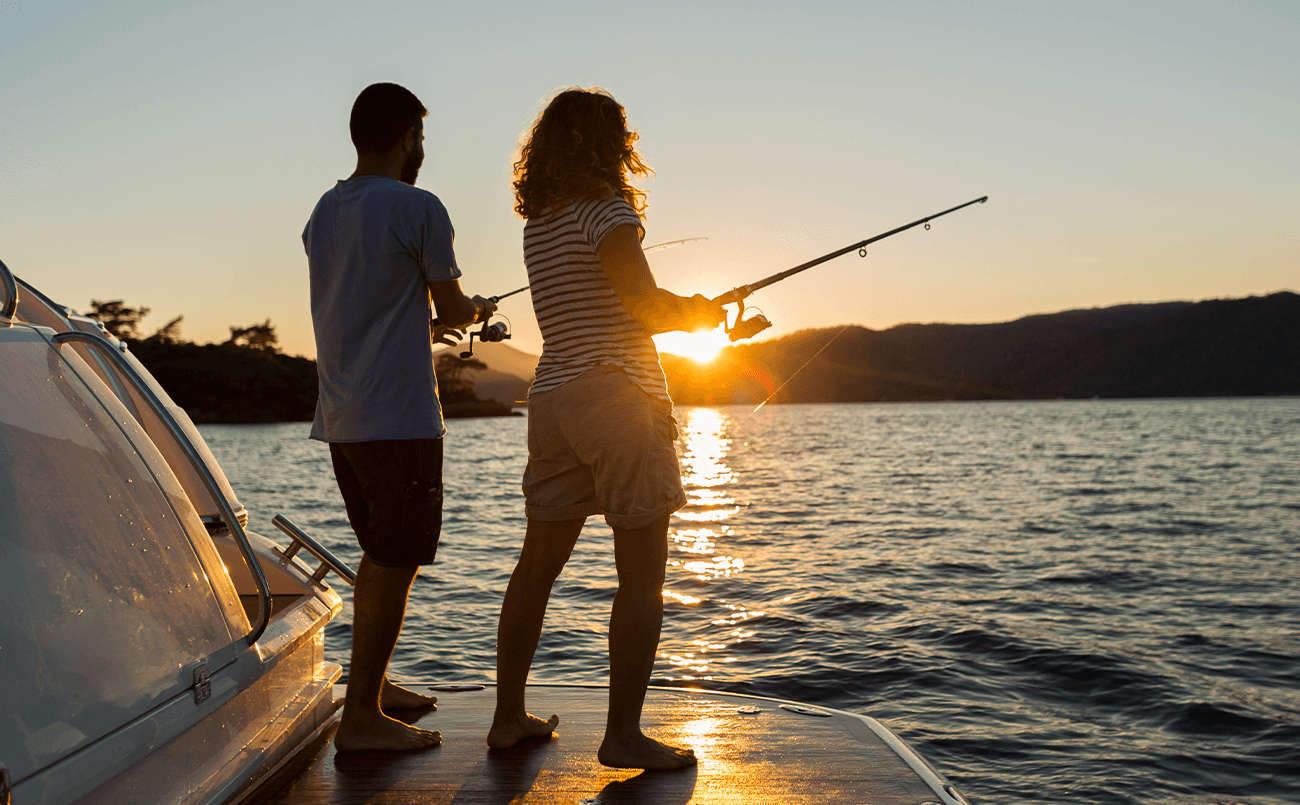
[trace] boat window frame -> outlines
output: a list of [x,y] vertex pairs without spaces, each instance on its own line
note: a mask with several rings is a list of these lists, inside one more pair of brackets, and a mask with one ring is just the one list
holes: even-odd
[[57,353],[60,346],[73,342],[83,343],[108,356],[118,370],[132,385],[166,427],[219,507],[220,515],[225,522],[253,576],[259,599],[259,613],[257,621],[243,638],[248,646],[253,646],[269,624],[273,602],[269,584],[240,520],[221,491],[217,481],[180,425],[131,363],[107,340],[97,335],[76,331],[53,334],[48,340]]

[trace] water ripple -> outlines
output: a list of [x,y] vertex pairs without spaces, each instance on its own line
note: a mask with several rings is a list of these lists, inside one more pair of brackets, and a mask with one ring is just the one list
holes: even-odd
[[[1300,427],[1300,399],[807,406],[679,409],[680,453],[689,503],[672,523],[663,636],[653,681],[802,700],[871,714],[886,720],[979,803],[1300,803],[1300,573]],[[395,677],[453,682],[492,679],[496,615],[525,530],[518,483],[525,463],[524,420],[452,420],[447,443],[446,520],[437,565],[417,579],[393,670]],[[202,427],[260,533],[276,535],[269,517],[284,511],[352,564],[359,559],[323,446],[306,440],[306,424]],[[607,674],[605,627],[615,583],[610,531],[593,518],[555,588],[532,679],[602,684]],[[350,633],[350,605],[327,629],[327,654],[345,660]]]

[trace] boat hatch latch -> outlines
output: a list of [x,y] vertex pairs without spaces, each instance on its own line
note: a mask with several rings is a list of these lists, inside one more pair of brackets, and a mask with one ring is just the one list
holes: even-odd
[[11,792],[12,788],[10,774],[7,768],[0,767],[0,805],[11,805]]
[[195,704],[200,704],[210,698],[211,694],[211,677],[207,663],[200,663],[195,669],[193,675],[194,682],[193,687],[194,692]]

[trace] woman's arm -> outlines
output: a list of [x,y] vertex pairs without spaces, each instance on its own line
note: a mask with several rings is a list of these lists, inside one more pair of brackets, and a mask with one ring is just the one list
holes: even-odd
[[618,225],[602,242],[596,253],[607,278],[632,317],[645,326],[651,334],[676,330],[693,331],[715,327],[727,318],[723,308],[702,295],[682,297],[658,287],[641,247],[636,228],[629,224]]

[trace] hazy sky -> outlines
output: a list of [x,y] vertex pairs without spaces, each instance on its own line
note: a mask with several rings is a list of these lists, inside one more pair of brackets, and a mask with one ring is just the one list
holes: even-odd
[[[77,311],[95,297],[151,307],[147,331],[183,313],[183,336],[200,342],[226,339],[229,326],[273,320],[286,352],[314,355],[301,231],[317,198],[355,165],[346,123],[352,99],[368,83],[393,80],[410,88],[428,105],[426,162],[417,184],[438,194],[452,214],[465,290],[490,295],[525,285],[518,218],[511,212],[510,163],[519,137],[556,88],[602,85],[624,103],[652,167],[646,244],[692,237],[707,239],[651,255],[660,285],[682,293],[717,294],[925,215],[988,194],[990,201],[876,245],[867,259],[847,255],[761,292],[751,299],[777,326],[766,335],[849,322],[880,328],[907,321],[991,322],[1075,307],[1258,294],[1300,287],[1300,5],[1296,2],[713,2],[607,3],[82,2],[0,0],[0,257],[16,274]],[[520,349],[541,350],[526,293],[503,303]]]

